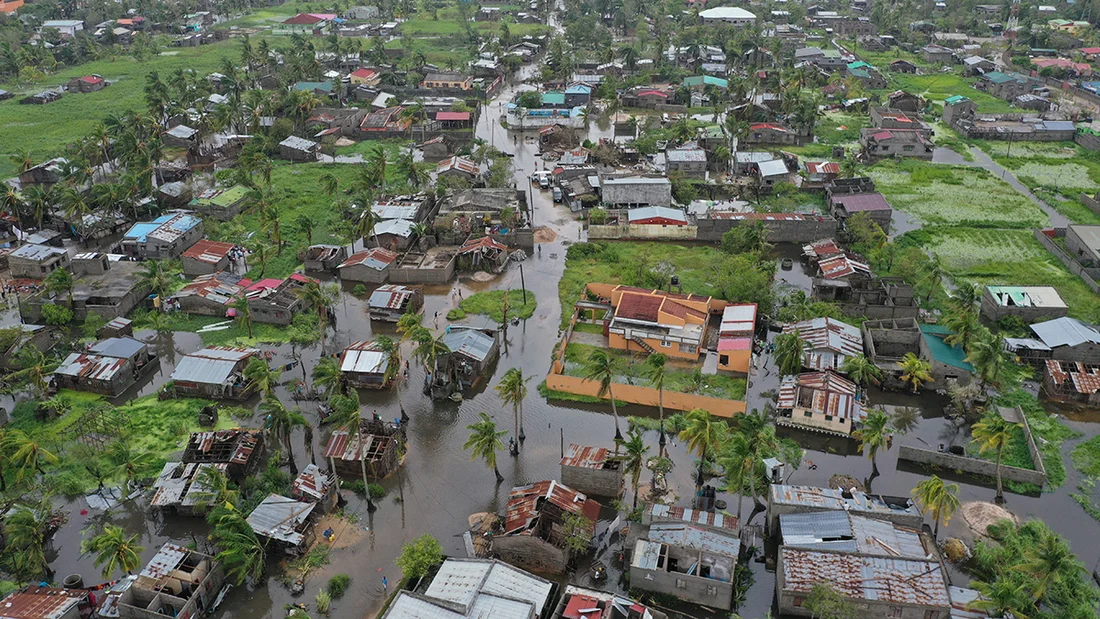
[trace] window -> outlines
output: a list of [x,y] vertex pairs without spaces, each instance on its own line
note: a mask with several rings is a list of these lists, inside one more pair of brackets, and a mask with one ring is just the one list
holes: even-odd
[[891,618],[898,617],[902,617],[902,607],[898,606],[891,606],[888,610],[886,616]]
[[832,419],[834,418],[830,415],[826,415],[825,418],[826,422],[834,420]]
[[729,356],[727,355],[720,355],[719,362],[720,365],[728,365],[729,363]]
[[927,610],[925,614],[925,619],[939,619],[939,611],[933,610]]
[[880,147],[880,150],[884,152],[889,150],[889,146],[886,146],[884,145]]
[[684,580],[680,579],[676,579],[676,587],[680,589],[686,589],[686,583]]
[[842,424],[842,425],[846,423],[846,419],[842,417],[838,419],[838,423]]
[[906,145],[902,147],[905,152],[910,152],[914,150],[914,146],[910,145]]
[[660,345],[664,348],[670,348],[672,347],[672,343],[667,341],[661,341]]
[[803,412],[804,417],[812,417],[813,414],[812,411],[807,410]]
[[804,602],[804,598],[799,596],[795,596],[797,597],[794,597],[792,603],[794,607],[800,607],[802,606]]

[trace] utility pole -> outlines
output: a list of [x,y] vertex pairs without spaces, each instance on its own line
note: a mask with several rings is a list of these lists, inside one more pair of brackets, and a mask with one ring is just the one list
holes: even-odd
[[527,292],[525,288],[525,284],[523,272],[523,266],[521,261],[519,264],[519,268],[521,280],[521,288],[523,292],[523,302],[525,306],[527,303]]

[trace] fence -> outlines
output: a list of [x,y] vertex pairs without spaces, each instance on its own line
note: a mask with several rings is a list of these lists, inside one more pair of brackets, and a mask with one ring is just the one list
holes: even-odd
[[1081,193],[1079,198],[1083,205],[1095,213],[1100,215],[1100,201],[1084,193]]
[[1086,272],[1086,268],[1081,265],[1067,253],[1050,238],[1039,229],[1034,229],[1033,233],[1036,239],[1057,258],[1061,261],[1066,268],[1076,275],[1078,275],[1091,290],[1096,293],[1100,293],[1100,286],[1090,274]]

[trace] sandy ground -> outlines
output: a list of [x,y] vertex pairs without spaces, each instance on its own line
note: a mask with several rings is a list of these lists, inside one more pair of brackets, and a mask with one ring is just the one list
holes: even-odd
[[988,526],[1006,518],[1018,523],[1017,518],[1006,509],[993,503],[985,502],[969,502],[962,505],[961,511],[964,518],[973,532],[980,537],[985,537]]
[[[352,547],[361,542],[367,536],[361,523],[350,523],[347,519],[339,517],[334,514],[327,514],[319,520],[315,526],[318,533],[318,543],[330,543],[333,550]],[[329,528],[333,529],[335,538],[332,542],[327,542],[319,535]]]
[[550,243],[556,241],[558,234],[552,229],[545,226],[540,226],[535,228],[534,233],[534,243]]

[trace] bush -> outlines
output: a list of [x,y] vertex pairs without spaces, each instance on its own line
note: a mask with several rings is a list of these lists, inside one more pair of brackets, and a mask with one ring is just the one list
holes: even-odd
[[367,288],[362,284],[357,284],[353,289],[352,294],[357,297],[364,297],[367,293]]
[[74,317],[72,311],[68,308],[60,305],[52,304],[42,306],[42,317],[47,325],[56,326],[66,325],[72,322]]
[[327,590],[332,599],[340,598],[347,589],[352,578],[346,574],[337,574],[330,579],[327,585]]
[[386,491],[384,487],[379,484],[370,483],[367,487],[369,497],[373,500],[377,500],[382,498],[386,495]]
[[315,599],[317,611],[323,614],[328,614],[331,606],[331,596],[323,589],[318,591]]
[[589,214],[589,222],[593,225],[602,225],[607,223],[609,216],[607,210],[601,207],[599,207],[591,210]]
[[404,546],[400,555],[396,560],[396,564],[401,568],[403,575],[407,580],[414,581],[423,577],[435,566],[442,562],[443,557],[441,545],[432,535],[425,534]]

